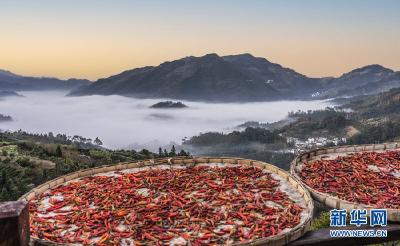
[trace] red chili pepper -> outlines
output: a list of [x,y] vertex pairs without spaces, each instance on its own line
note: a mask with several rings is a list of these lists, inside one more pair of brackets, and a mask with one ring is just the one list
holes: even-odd
[[306,163],[299,173],[300,178],[309,186],[321,192],[327,193],[348,201],[370,205],[381,208],[400,208],[400,199],[398,189],[400,186],[400,176],[395,177],[400,171],[400,151],[390,151],[386,152],[365,152],[337,158],[332,160],[319,160]]
[[[86,177],[55,188],[49,192],[30,202],[31,224],[31,232],[33,236],[63,243],[79,242],[85,244],[117,244],[128,239],[136,245],[157,244],[167,244],[172,240],[181,239],[192,245],[217,244],[225,244],[231,241],[247,241],[275,235],[285,228],[292,228],[300,223],[300,215],[303,209],[279,189],[279,181],[272,178],[270,174],[258,168],[241,166],[227,167],[194,166],[186,168],[141,170],[133,173],[115,172],[116,176],[98,176]],[[50,207],[43,212],[40,204],[46,198],[50,198],[55,195],[62,196],[62,200],[52,199]],[[276,203],[281,207],[268,207],[268,201]],[[47,218],[43,217],[50,211],[58,214]],[[72,208],[67,211],[66,206]],[[393,192],[398,191],[393,187]]]

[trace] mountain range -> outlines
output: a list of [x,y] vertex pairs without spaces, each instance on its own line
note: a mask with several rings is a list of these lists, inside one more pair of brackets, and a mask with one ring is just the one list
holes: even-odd
[[215,54],[210,54],[200,57],[192,56],[169,62],[165,62],[157,66],[151,66],[130,70],[108,78],[101,79],[90,85],[82,87],[72,92],[71,95],[91,95],[95,94],[106,95],[117,94],[145,98],[162,98],[215,101],[260,101],[277,100],[287,97],[296,97],[302,93],[306,94],[317,89],[318,79],[309,78],[292,70],[270,62],[263,58],[256,58],[249,54],[222,56]]
[[342,96],[354,96],[364,94],[371,94],[389,90],[396,87],[400,87],[400,72],[396,72],[378,65],[371,65],[356,69],[339,77],[311,78],[301,74],[293,70],[271,62],[264,58],[255,57],[250,54],[219,56],[215,54],[208,54],[201,57],[187,57],[177,60],[163,63],[158,66],[150,66],[129,70],[113,76],[99,80],[94,83],[81,87],[73,91],[70,95],[110,95],[114,94],[146,98],[163,98],[212,101],[268,101],[286,99],[320,99]]
[[69,96],[100,95],[119,95],[143,98],[163,98],[204,101],[221,101],[228,102],[285,100],[302,99],[321,99],[337,97],[346,97],[371,94],[387,91],[393,88],[400,87],[400,73],[379,65],[370,65],[353,70],[338,77],[310,78],[293,70],[271,62],[264,58],[255,57],[250,54],[245,54],[222,56],[213,53],[198,57],[191,56],[176,60],[165,62],[157,66],[148,66],[125,71],[119,74],[100,79],[92,83],[87,80],[72,79],[68,80],[61,80],[54,78],[40,78],[19,76],[6,71],[0,70],[0,89],[6,90],[66,89],[71,90]]
[[371,65],[356,69],[337,78],[321,79],[320,97],[327,98],[346,96],[355,96],[373,94],[387,91],[393,88],[400,87],[400,73],[384,67],[380,65]]
[[400,88],[395,88],[388,91],[372,95],[361,96],[354,98],[349,102],[341,106],[343,109],[349,108],[363,116],[374,117],[379,117],[383,116],[387,118],[393,115],[400,115]]
[[15,90],[15,91],[38,90],[71,90],[81,86],[89,84],[90,82],[89,80],[81,79],[75,79],[61,80],[56,78],[44,77],[36,77],[24,76],[18,75],[8,71],[0,69],[0,90],[6,90],[10,91]]

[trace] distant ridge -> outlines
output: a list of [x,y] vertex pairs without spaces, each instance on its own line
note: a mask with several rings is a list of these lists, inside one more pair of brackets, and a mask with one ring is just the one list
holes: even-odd
[[0,90],[11,90],[15,91],[36,90],[71,90],[84,85],[88,85],[91,81],[84,79],[73,79],[63,80],[55,78],[45,77],[37,77],[23,76],[15,74],[9,71],[3,70],[0,69]]
[[94,94],[107,95],[115,94],[147,98],[162,98],[215,101],[257,101],[278,100],[290,96],[294,97],[311,92],[318,86],[317,79],[312,79],[298,73],[291,69],[285,68],[278,64],[274,64],[263,58],[257,58],[249,54],[226,56],[219,56],[215,54],[208,54],[201,57],[190,56],[177,60],[163,63],[155,67],[146,67],[130,70],[108,78],[101,79],[90,85],[82,87],[74,91],[70,95],[90,95]]
[[374,94],[387,91],[393,88],[400,87],[400,72],[396,72],[392,70],[376,64],[374,64],[358,68],[353,70],[337,78],[332,78],[326,81],[322,84],[321,97],[325,98],[332,97],[351,96],[355,96],[369,94]]
[[248,53],[244,54],[222,56],[212,53],[199,57],[189,56],[177,60],[165,62],[157,66],[148,66],[125,71],[119,74],[98,80],[92,84],[89,80],[72,79],[64,80],[53,78],[42,78],[21,76],[5,70],[0,70],[0,90],[47,90],[56,89],[71,90],[70,96],[97,95],[119,95],[143,98],[162,98],[178,100],[240,102],[264,101],[306,99],[323,99],[337,97],[345,97],[379,93],[395,88],[400,87],[400,73],[376,64],[370,65],[355,69],[339,77],[311,78],[301,74],[293,70],[271,62],[264,58],[256,57]]
[[317,99],[341,96],[353,96],[363,94],[372,94],[400,86],[400,73],[383,67],[379,65],[371,65],[356,69],[337,78],[310,78],[293,70],[271,62],[264,58],[255,57],[250,54],[245,54],[222,56],[213,53],[199,57],[189,56],[178,60],[165,62],[157,66],[151,66],[129,70],[113,76],[99,80],[89,85],[80,87],[69,95],[79,96],[84,95],[110,95],[114,94],[144,98],[164,98],[209,101],[231,101],[235,102],[246,101],[269,101],[287,99]]

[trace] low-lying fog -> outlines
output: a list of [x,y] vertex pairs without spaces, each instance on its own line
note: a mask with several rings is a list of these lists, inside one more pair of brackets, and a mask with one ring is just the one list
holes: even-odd
[[252,103],[206,103],[181,101],[190,108],[176,109],[152,109],[148,107],[164,99],[137,99],[118,96],[103,96],[63,97],[67,92],[20,92],[26,97],[11,97],[0,100],[0,114],[11,115],[15,121],[9,122],[0,122],[0,130],[17,130],[21,129],[29,132],[42,133],[52,132],[57,133],[64,133],[68,135],[79,135],[92,138],[98,137],[104,142],[104,146],[111,148],[137,147],[137,148],[145,146],[153,150],[161,144],[167,144],[173,141],[180,144],[182,138],[196,135],[201,132],[214,131],[230,131],[234,127],[247,121],[273,122],[285,118],[289,111],[320,109],[330,105],[325,101],[287,101]]

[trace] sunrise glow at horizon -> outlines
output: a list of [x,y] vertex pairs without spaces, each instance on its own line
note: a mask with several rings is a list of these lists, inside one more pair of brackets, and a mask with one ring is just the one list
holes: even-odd
[[2,32],[0,44],[0,69],[9,70],[18,74],[36,76],[52,76],[62,78],[85,78],[93,80],[119,73],[125,70],[150,65],[154,65],[192,55],[201,56],[210,53],[222,55],[249,53],[258,57],[262,57],[311,77],[338,76],[355,68],[371,64],[379,64],[396,71],[400,71],[400,1],[391,0],[383,1],[344,0],[328,1],[263,1],[259,0],[249,1],[185,1],[181,0],[163,1],[136,1],[118,0],[114,1],[94,0],[81,1],[77,0],[41,0],[33,1],[7,0],[0,2],[0,25]]

